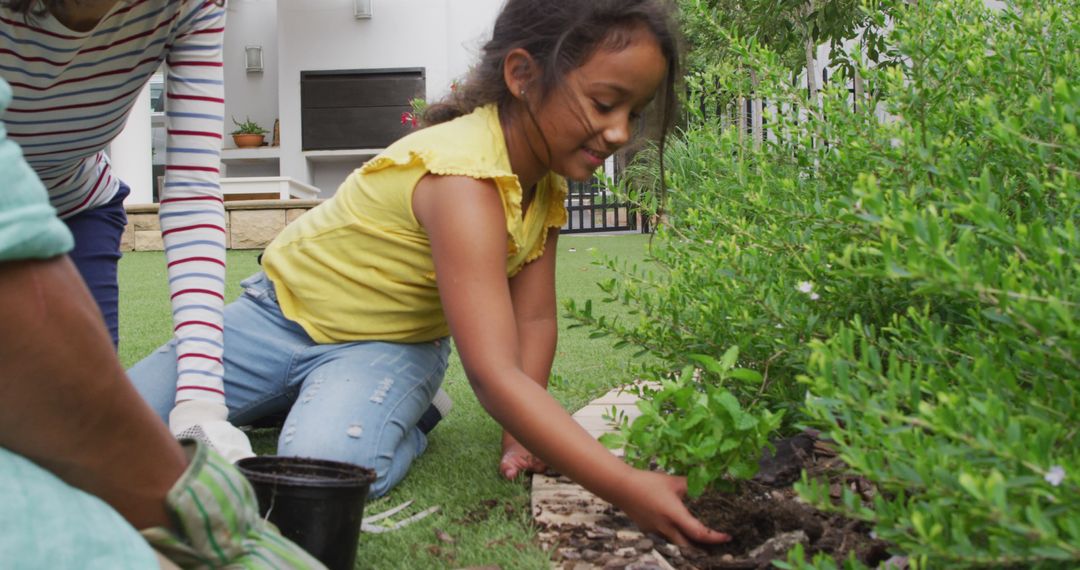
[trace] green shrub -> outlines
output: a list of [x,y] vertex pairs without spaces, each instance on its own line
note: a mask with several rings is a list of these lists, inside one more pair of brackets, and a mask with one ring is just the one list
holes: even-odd
[[[627,304],[627,318],[597,319],[585,308],[569,307],[579,321],[657,358],[639,366],[645,378],[694,383],[695,391],[728,390],[748,413],[784,412],[785,426],[802,423],[825,429],[853,471],[878,485],[874,504],[864,505],[849,493],[834,505],[825,486],[806,479],[798,489],[811,503],[869,521],[919,568],[977,567],[1072,568],[1080,564],[1080,388],[1080,324],[1080,133],[1080,2],[1019,0],[996,12],[977,0],[946,0],[894,6],[896,18],[884,39],[901,64],[857,70],[868,94],[853,107],[851,94],[837,83],[811,102],[795,87],[777,57],[746,39],[725,38],[732,55],[690,78],[692,118],[665,158],[669,173],[665,223],[658,228],[653,251],[659,269],[644,271],[607,260],[617,277],[603,284],[609,301]],[[730,128],[722,105],[747,95],[752,83],[756,94],[785,112],[765,117],[771,137],[759,143],[743,129]],[[735,381],[701,363],[719,361],[731,346],[740,347],[735,367],[759,371],[761,382]],[[729,476],[720,453],[701,459],[706,481]],[[649,442],[654,452],[673,449],[684,434],[669,433],[670,443]],[[639,194],[637,199],[657,207],[655,195]]]
[[[757,471],[761,450],[769,444],[769,436],[779,427],[783,414],[760,410],[757,415],[745,411],[736,397],[720,383],[700,383],[698,376],[703,370],[688,366],[672,379],[664,379],[658,388],[651,389],[649,398],[637,400],[641,415],[628,425],[624,419],[621,431],[601,436],[601,441],[610,447],[625,448],[627,461],[643,466],[655,460],[659,469],[688,474],[688,495],[698,497],[708,486],[725,486],[729,481],[751,478]],[[722,381],[759,383],[762,375],[752,370],[733,368],[739,353],[737,347],[733,347],[718,361],[703,355],[697,355],[698,364]]]
[[[807,371],[808,412],[831,433],[851,468],[878,484],[880,494],[867,506],[847,496],[842,511],[875,523],[878,534],[912,555],[922,568],[970,567],[1073,568],[1080,564],[1080,391],[1076,386],[1080,373],[1080,231],[1077,227],[1080,183],[1080,3],[1024,1],[999,12],[985,12],[966,2],[941,2],[916,8],[898,26],[893,40],[912,60],[904,76],[892,72],[887,80],[893,112],[900,117],[892,130],[896,169],[859,175],[852,188],[860,216],[873,231],[873,239],[847,246],[846,268],[879,281],[903,284],[921,302],[884,320],[856,319],[828,339],[814,341]],[[799,491],[818,505],[828,505],[828,491],[813,481],[804,481]]]

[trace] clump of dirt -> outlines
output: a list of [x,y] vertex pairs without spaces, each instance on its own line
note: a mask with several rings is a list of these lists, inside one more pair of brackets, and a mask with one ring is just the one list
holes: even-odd
[[784,560],[788,551],[797,544],[802,544],[807,554],[826,553],[841,563],[852,553],[863,563],[873,567],[889,558],[888,544],[871,536],[869,527],[862,523],[823,513],[799,502],[791,488],[779,490],[751,482],[747,482],[731,493],[711,492],[688,503],[689,510],[710,527],[732,535],[731,542],[717,545],[706,545],[681,549],[682,558],[688,564],[679,568],[718,569],[771,569],[773,560]]
[[[846,486],[869,501],[876,491],[868,481],[851,476],[829,446],[810,433],[775,442],[775,451],[766,451],[761,459],[757,476],[728,491],[712,491],[687,503],[688,508],[709,527],[728,533],[734,538],[726,544],[678,548],[658,536],[641,534],[625,515],[603,502],[603,508],[589,501],[579,505],[570,500],[560,508],[586,512],[595,520],[588,526],[541,524],[540,545],[551,552],[557,567],[567,570],[602,568],[648,569],[674,567],[679,570],[724,570],[773,568],[772,562],[786,560],[788,551],[800,543],[809,557],[824,552],[841,563],[852,553],[867,566],[876,567],[890,558],[889,544],[873,537],[869,525],[821,512],[801,502],[791,487],[805,469],[810,477],[828,479],[835,499]],[[659,564],[653,562],[652,555],[662,555],[664,562]]]
[[672,562],[679,569],[763,569],[772,567],[772,561],[786,559],[787,552],[801,543],[808,557],[822,552],[841,562],[853,554],[858,560],[873,568],[890,558],[889,544],[873,537],[869,525],[836,515],[824,513],[800,502],[791,485],[805,468],[811,478],[827,477],[837,499],[842,486],[847,486],[868,500],[876,492],[869,482],[846,475],[844,466],[827,445],[806,434],[777,442],[775,452],[766,453],[762,459],[758,476],[753,480],[743,482],[730,492],[712,491],[687,503],[688,508],[709,527],[728,533],[733,537],[728,543],[679,549],[682,556]]

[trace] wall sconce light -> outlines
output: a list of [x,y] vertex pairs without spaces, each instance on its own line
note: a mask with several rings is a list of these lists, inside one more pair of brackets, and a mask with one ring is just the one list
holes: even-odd
[[245,47],[245,68],[248,73],[263,72],[263,66],[262,47],[258,45],[249,45]]
[[374,0],[354,0],[354,17],[357,19],[370,19],[373,15],[373,8]]

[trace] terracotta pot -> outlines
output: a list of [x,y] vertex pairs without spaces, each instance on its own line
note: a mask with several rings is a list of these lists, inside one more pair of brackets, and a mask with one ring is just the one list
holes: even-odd
[[234,134],[232,135],[235,145],[239,148],[252,148],[262,146],[265,134]]

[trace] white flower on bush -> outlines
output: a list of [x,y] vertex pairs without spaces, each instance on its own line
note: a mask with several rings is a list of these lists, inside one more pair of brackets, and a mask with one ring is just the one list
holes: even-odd
[[1044,479],[1053,486],[1058,487],[1063,481],[1066,474],[1064,469],[1061,465],[1056,465],[1051,467],[1045,475]]
[[796,289],[800,292],[808,295],[811,300],[816,300],[820,298],[820,297],[817,293],[813,291],[813,283],[809,281],[802,281],[797,285]]

